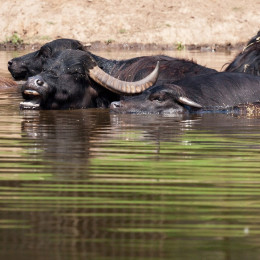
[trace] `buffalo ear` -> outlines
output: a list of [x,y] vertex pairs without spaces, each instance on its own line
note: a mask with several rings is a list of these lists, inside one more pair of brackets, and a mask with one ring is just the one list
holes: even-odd
[[45,45],[41,47],[39,52],[43,58],[47,58],[51,57],[52,53],[52,50],[49,46]]
[[[78,50],[85,51],[84,47],[78,40],[76,43],[76,49]],[[72,48],[73,50],[73,47]]]
[[81,67],[82,65],[85,72],[85,77],[88,78],[90,77],[90,72],[94,67],[98,66],[97,62],[95,60],[88,52],[84,52],[84,54],[82,51],[82,55],[80,57],[80,61]]

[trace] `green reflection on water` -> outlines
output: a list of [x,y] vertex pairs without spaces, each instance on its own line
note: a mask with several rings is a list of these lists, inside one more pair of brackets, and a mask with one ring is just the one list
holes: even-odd
[[30,228],[30,225],[26,225],[24,221],[18,220],[2,219],[0,219],[0,229],[19,229]]
[[[0,187],[1,204],[0,209],[1,214],[5,214],[0,222],[0,231],[26,229],[28,233],[19,233],[17,236],[40,240],[44,244],[56,245],[59,250],[70,245],[76,253],[79,247],[77,243],[88,249],[98,259],[114,259],[113,256],[105,256],[107,251],[111,252],[111,247],[119,255],[123,251],[121,259],[172,259],[172,251],[184,258],[194,255],[185,252],[187,248],[196,254],[195,259],[199,259],[204,249],[211,255],[217,254],[210,259],[219,259],[219,254],[224,254],[226,243],[235,251],[243,249],[255,249],[259,242],[260,226],[259,210],[260,206],[259,151],[257,144],[258,134],[249,135],[245,138],[238,134],[222,135],[208,132],[188,131],[170,140],[142,140],[143,132],[132,130],[123,135],[110,135],[99,143],[93,142],[90,148],[90,157],[84,160],[75,162],[68,160],[56,161],[49,156],[44,157],[44,149],[31,150],[34,146],[30,141],[6,140],[2,144],[16,149],[8,151],[8,161],[4,156],[5,148],[0,150],[1,159],[0,181],[18,181],[14,186],[10,183]],[[134,252],[132,258],[127,256],[129,251]],[[8,215],[12,215],[12,220],[8,222]],[[105,252],[98,251],[101,246]],[[146,251],[151,250],[151,257]],[[19,220],[16,214],[24,219]],[[87,248],[91,244],[94,248]]]

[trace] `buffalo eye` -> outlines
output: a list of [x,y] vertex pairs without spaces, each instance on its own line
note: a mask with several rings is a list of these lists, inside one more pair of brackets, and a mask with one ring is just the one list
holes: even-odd
[[66,90],[62,90],[62,94],[64,95],[67,95],[68,93],[68,91]]
[[49,71],[45,70],[47,71],[45,72],[49,72],[47,73],[53,77],[58,77],[58,75],[56,71],[52,70],[47,70]]
[[162,102],[166,100],[166,96],[165,93],[153,93],[155,94],[151,94],[149,98],[151,102],[152,101]]
[[79,70],[75,70],[68,73],[70,74],[77,78],[77,79],[80,78],[84,77],[85,76],[84,73],[83,73]]

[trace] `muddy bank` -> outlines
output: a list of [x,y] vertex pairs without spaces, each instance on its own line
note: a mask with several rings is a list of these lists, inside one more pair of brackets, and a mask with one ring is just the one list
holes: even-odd
[[[92,43],[83,43],[87,50],[92,51],[115,51],[119,50],[132,51],[170,51],[177,50],[181,51],[185,49],[186,50],[211,51],[209,52],[222,51],[231,51],[235,50],[239,51],[243,49],[247,41],[234,44],[219,44],[207,45],[209,44],[196,45],[192,44],[188,45],[182,45],[162,44],[148,43],[150,44],[134,43],[106,43],[97,41]],[[0,43],[0,50],[10,51],[15,50],[25,50],[30,51],[39,49],[44,43],[39,43],[29,44],[23,43],[15,44],[11,42],[6,42],[4,43]]]
[[[76,39],[90,46],[90,50],[130,50],[164,50],[185,49],[217,50],[227,50],[238,47],[256,34],[260,28],[259,24],[260,16],[260,1],[230,0],[225,1],[217,0],[213,1],[191,0],[174,1],[164,0],[142,0],[138,1],[132,0],[58,0],[54,1],[50,0],[25,0],[21,1],[15,0],[6,1],[0,0],[1,5],[0,14],[0,34],[1,49],[32,49],[57,38],[71,38]],[[16,45],[9,44],[8,42],[19,41]]]

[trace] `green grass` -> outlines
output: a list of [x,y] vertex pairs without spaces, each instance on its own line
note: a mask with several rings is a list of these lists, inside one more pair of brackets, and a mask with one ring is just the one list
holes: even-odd
[[22,44],[23,42],[23,41],[19,35],[15,32],[9,37],[7,37],[6,42],[8,42],[14,44]]

